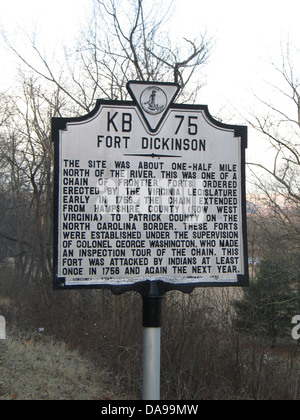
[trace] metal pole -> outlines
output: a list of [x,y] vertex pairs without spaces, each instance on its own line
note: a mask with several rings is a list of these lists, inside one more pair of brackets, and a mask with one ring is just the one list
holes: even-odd
[[149,294],[143,298],[143,337],[144,341],[143,354],[143,400],[148,401],[153,400],[160,401],[160,362],[161,358],[160,354],[161,350],[161,323],[162,301],[163,297],[159,292],[158,287],[156,283],[151,283]]
[[161,334],[161,328],[144,328],[144,343],[143,366],[143,400],[148,401],[152,400],[156,401],[160,401],[160,356]]

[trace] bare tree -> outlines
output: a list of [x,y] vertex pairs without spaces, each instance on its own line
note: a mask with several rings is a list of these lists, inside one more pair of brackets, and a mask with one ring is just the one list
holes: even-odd
[[42,50],[38,43],[38,34],[24,36],[27,47],[21,49],[13,43],[2,29],[2,37],[8,47],[19,60],[20,64],[19,80],[11,94],[1,96],[0,127],[0,171],[2,171],[1,189],[8,200],[0,226],[0,237],[14,247],[14,256],[18,257],[21,277],[47,278],[51,272],[52,225],[52,177],[53,155],[51,139],[51,118],[55,116],[76,116],[88,113],[93,109],[97,98],[124,100],[128,98],[126,83],[130,80],[180,82],[182,89],[181,101],[189,100],[194,101],[202,84],[197,81],[211,52],[212,40],[204,34],[197,40],[184,40],[174,45],[166,28],[171,14],[172,1],[155,0],[151,2],[143,0],[90,0],[94,8],[89,21],[79,35],[75,47],[64,48],[64,59],[59,63]]
[[[38,279],[49,276],[51,272],[52,226],[52,173],[53,153],[50,128],[51,117],[59,114],[59,100],[57,96],[57,91],[50,94],[46,87],[40,86],[35,78],[26,78],[22,75],[22,91],[7,98],[8,106],[2,111],[9,116],[1,126],[0,147],[0,158],[3,175],[1,188],[6,201],[2,207],[2,216],[0,224],[0,237],[9,243],[14,244],[14,251],[10,256],[16,257],[19,275],[23,278],[30,274],[31,279]],[[56,103],[57,107],[52,106]]]
[[190,101],[194,102],[200,89],[203,85],[203,68],[211,53],[213,42],[206,33],[200,34],[198,40],[192,40],[184,39],[174,44],[167,30],[167,23],[170,18],[173,1],[156,0],[152,2],[141,0],[93,0],[93,12],[90,20],[80,34],[75,48],[65,48],[65,62],[59,66],[49,61],[37,46],[37,35],[28,36],[29,48],[33,54],[30,58],[11,43],[3,30],[2,36],[8,46],[26,68],[45,81],[53,84],[68,105],[65,109],[66,113],[76,115],[89,112],[93,109],[96,99],[126,99],[128,95],[126,84],[128,80],[179,82],[182,88],[180,101]]
[[[202,34],[198,40],[189,40],[185,38],[180,42],[174,45],[165,28],[172,14],[172,1],[155,1],[148,3],[143,0],[129,1],[121,2],[117,0],[95,0],[94,21],[85,44],[91,49],[92,56],[100,58],[98,62],[100,69],[105,72],[105,78],[110,81],[109,95],[113,98],[126,97],[127,93],[124,88],[128,80],[157,81],[167,81],[179,83],[182,88],[182,95],[181,100],[195,100],[199,89],[204,85],[197,80],[196,88],[188,92],[188,86],[195,76],[199,75],[199,71],[207,61],[211,52],[212,44],[212,39],[208,37],[206,33]],[[109,29],[105,36],[97,38],[97,34],[103,32],[103,25]],[[98,18],[104,15],[104,19]]]
[[250,162],[249,167],[252,177],[252,181],[256,186],[263,216],[260,220],[265,222],[260,226],[274,238],[276,231],[277,244],[281,244],[283,250],[299,250],[300,246],[300,138],[300,120],[299,116],[300,94],[299,50],[288,43],[282,51],[282,61],[280,65],[272,63],[274,73],[280,76],[278,85],[271,85],[273,92],[276,94],[272,102],[257,96],[260,103],[264,106],[266,111],[264,115],[254,115],[247,122],[266,138],[273,153],[273,160],[265,163]]

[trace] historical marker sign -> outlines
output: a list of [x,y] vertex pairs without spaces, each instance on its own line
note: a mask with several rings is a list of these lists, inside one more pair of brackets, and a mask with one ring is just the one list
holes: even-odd
[[127,290],[142,291],[146,281],[159,281],[164,290],[190,291],[196,286],[244,286],[248,284],[248,264],[246,230],[245,153],[247,145],[247,127],[224,125],[211,117],[206,106],[178,105],[173,102],[179,91],[178,84],[130,82],[127,87],[134,101],[97,101],[95,110],[89,115],[74,119],[54,118],[52,130],[55,147],[55,232],[54,289],[80,287],[109,288],[117,294]]

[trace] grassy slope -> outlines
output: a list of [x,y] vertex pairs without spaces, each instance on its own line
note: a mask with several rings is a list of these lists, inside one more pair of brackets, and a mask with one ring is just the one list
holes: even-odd
[[105,374],[98,371],[91,362],[71,351],[63,344],[55,342],[43,334],[35,334],[29,339],[19,334],[15,334],[4,340],[0,340],[0,400],[93,400],[114,399],[110,392],[104,389],[103,382],[105,378]]

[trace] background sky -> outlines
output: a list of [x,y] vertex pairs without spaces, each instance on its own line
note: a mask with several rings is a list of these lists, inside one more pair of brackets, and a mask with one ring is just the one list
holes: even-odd
[[[216,116],[222,109],[222,115],[232,115],[233,108],[237,119],[231,123],[240,123],[240,114],[244,114],[254,107],[253,92],[263,97],[267,89],[266,82],[277,84],[276,77],[271,70],[270,60],[280,63],[281,46],[288,39],[300,49],[300,0],[250,0],[174,0],[176,6],[171,26],[178,37],[181,35],[193,39],[206,28],[208,35],[215,38],[216,44],[210,62],[206,67],[207,83],[200,96],[199,103],[208,105],[211,113]],[[73,40],[89,12],[90,2],[83,0],[12,0],[8,1],[0,0],[2,2],[0,22],[12,39],[22,36],[23,29],[30,33],[35,30],[39,35],[38,39],[45,51],[53,51],[63,43],[68,46]],[[2,90],[11,85],[16,60],[0,46],[0,86]],[[249,145],[249,155],[254,158],[262,153],[258,146],[259,138],[253,135]]]

